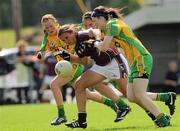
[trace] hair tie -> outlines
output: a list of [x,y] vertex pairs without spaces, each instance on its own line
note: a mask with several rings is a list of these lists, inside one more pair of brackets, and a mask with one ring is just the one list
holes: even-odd
[[106,18],[108,18],[108,15],[106,13],[94,11],[91,13],[91,17],[98,17],[102,16]]

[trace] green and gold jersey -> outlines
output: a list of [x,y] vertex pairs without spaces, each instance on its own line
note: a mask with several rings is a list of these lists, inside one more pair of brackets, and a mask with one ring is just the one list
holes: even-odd
[[139,56],[143,55],[150,54],[148,51],[137,38],[133,33],[131,29],[129,28],[127,24],[125,24],[122,20],[114,18],[110,20],[103,29],[102,31],[103,31],[105,36],[113,36],[113,40],[111,46],[113,48],[122,48],[125,54],[127,59],[129,60],[130,64],[131,67],[132,65],[135,60],[138,60]]
[[[61,40],[58,38],[58,34],[52,35],[54,36],[50,36],[46,34],[44,35],[44,39],[42,43],[41,50],[42,50],[46,52],[51,52],[53,54],[58,51],[62,49],[61,48],[65,49],[67,51],[71,54],[74,54],[75,52],[75,45],[69,45],[65,43]],[[73,69],[73,77],[76,77],[83,72],[84,68],[84,66],[80,64],[76,63],[72,63]],[[58,55],[55,57],[57,61],[59,61],[63,59],[64,58],[62,58]]]

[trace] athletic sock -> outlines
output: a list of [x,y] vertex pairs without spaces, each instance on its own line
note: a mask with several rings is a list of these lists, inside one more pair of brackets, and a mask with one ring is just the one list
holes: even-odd
[[124,109],[128,106],[122,99],[121,97],[119,100],[115,102],[116,104],[119,108],[120,109]]
[[156,118],[159,124],[163,126],[164,126],[168,125],[169,121],[166,117],[164,113],[160,113]]
[[169,100],[170,97],[169,93],[158,93],[157,95],[157,99],[155,99],[161,101],[166,102],[168,100]]
[[112,100],[105,97],[103,97],[102,100],[103,104],[108,105],[106,106],[112,107],[113,103],[113,101]]
[[81,123],[86,122],[87,113],[85,112],[79,112],[78,115],[78,121]]
[[151,112],[147,111],[146,110],[146,114],[154,121],[156,118]]
[[59,106],[58,107],[58,117],[64,117],[65,115],[65,113],[63,105]]

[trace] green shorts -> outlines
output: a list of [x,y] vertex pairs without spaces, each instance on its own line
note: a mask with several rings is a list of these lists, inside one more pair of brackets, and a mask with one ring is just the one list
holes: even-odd
[[128,83],[133,83],[133,79],[135,78],[142,77],[143,79],[143,76],[147,76],[148,80],[151,74],[153,62],[153,59],[151,55],[150,54],[146,54],[148,55],[145,55],[138,57],[138,59],[134,61],[130,69],[130,72],[128,76]]
[[115,80],[110,80],[110,82],[116,89],[120,88],[118,86],[118,82]]
[[73,76],[73,79],[68,83],[71,83],[75,81],[82,73],[83,75],[84,70],[84,66],[80,64],[77,64],[76,70]]

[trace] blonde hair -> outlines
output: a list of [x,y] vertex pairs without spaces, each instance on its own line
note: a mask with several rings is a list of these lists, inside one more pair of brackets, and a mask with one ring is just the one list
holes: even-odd
[[42,15],[41,24],[42,24],[48,20],[50,19],[54,21],[56,23],[58,23],[58,20],[51,14],[47,14],[43,16]]
[[28,45],[28,43],[24,40],[20,40],[17,42],[17,46],[18,48],[24,46],[22,47],[27,47]]

